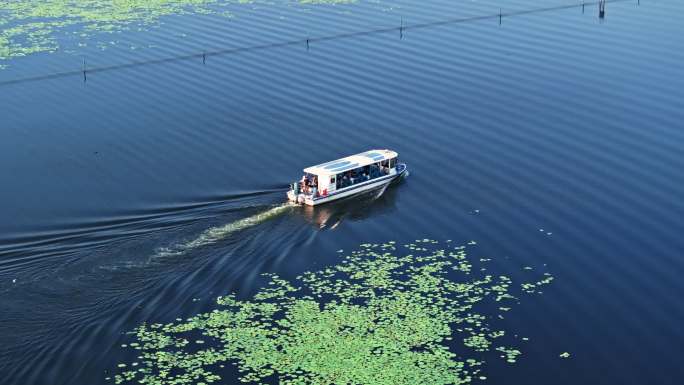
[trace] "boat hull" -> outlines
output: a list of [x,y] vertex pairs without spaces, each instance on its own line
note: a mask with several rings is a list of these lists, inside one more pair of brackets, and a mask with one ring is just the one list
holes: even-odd
[[289,200],[298,203],[314,206],[365,193],[380,189],[386,188],[389,184],[405,175],[407,170],[406,165],[402,164],[399,164],[396,173],[371,180],[333,192],[325,196],[320,196],[312,199],[311,195],[299,194],[296,197],[291,189],[287,194]]

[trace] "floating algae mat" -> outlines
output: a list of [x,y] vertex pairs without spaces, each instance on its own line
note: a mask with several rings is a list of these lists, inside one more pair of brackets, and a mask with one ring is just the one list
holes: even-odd
[[357,384],[371,385],[464,384],[476,379],[487,379],[482,373],[484,352],[492,350],[511,364],[521,352],[510,341],[510,334],[491,325],[502,316],[486,310],[516,304],[519,300],[515,295],[528,295],[530,284],[536,287],[550,283],[549,275],[540,281],[515,285],[508,277],[487,275],[481,269],[474,269],[463,246],[456,247],[426,239],[400,246],[393,242],[380,245],[365,244],[342,259],[339,264],[320,271],[304,273],[291,282],[270,274],[270,282],[249,300],[239,300],[234,294],[218,298],[216,310],[170,324],[144,324],[132,333],[135,341],[124,346],[136,350],[137,361],[119,364],[119,372],[111,379],[116,383],[136,382],[146,384],[205,384],[233,379],[223,378],[226,365],[236,365],[242,382],[264,383],[328,385]]

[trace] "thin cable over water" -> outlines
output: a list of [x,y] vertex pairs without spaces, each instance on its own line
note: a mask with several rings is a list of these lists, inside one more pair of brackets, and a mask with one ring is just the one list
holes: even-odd
[[85,67],[79,70],[73,70],[0,81],[0,86],[45,80],[78,75],[82,75],[85,79],[88,74],[136,67],[148,65],[168,63],[194,59],[201,59],[205,62],[207,57],[214,56],[233,54],[299,45],[304,45],[308,48],[311,43],[345,39],[364,36],[391,32],[413,30],[440,26],[452,24],[472,22],[498,18],[500,21],[504,18],[582,7],[599,5],[601,3],[613,3],[624,2],[632,0],[608,0],[604,1],[583,2],[523,10],[506,12],[501,11],[493,14],[461,18],[452,18],[422,23],[402,25],[390,27],[373,29],[322,36],[291,40],[258,45],[233,48],[228,48],[198,53],[184,54],[155,59],[136,61],[122,64],[89,68]]

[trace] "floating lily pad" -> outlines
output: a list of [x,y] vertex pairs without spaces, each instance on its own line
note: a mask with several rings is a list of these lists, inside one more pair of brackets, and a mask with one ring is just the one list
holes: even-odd
[[[487,323],[495,317],[477,309],[485,302],[507,301],[512,307],[518,300],[508,291],[515,287],[509,277],[471,274],[465,248],[440,248],[438,242],[424,239],[417,242],[426,247],[406,246],[404,252],[396,252],[395,243],[367,244],[345,256],[339,264],[316,271],[303,273],[292,282],[270,274],[270,282],[249,300],[239,300],[233,295],[218,297],[216,310],[167,324],[143,324],[134,331],[135,342],[127,344],[138,350],[140,366],[119,366],[123,369],[114,377],[115,383],[134,382],[145,384],[198,384],[234,380],[221,378],[219,374],[225,363],[237,366],[240,381],[256,383],[275,382],[286,385],[362,384],[367,385],[432,385],[463,384],[487,377],[480,374],[484,354],[497,342],[510,334]],[[513,364],[521,353],[516,347],[496,346],[505,361]],[[202,340],[195,339],[201,333]]]
[[[117,1],[105,0],[56,1],[51,0],[0,1],[0,60],[24,56],[40,52],[53,52],[60,48],[56,36],[68,33],[84,39],[98,33],[115,33],[132,29],[140,31],[159,23],[159,19],[165,16],[183,14],[213,14],[228,17],[233,16],[224,6],[234,3],[249,3],[254,1],[248,0],[121,0]],[[347,0],[301,0],[300,3],[348,3],[353,1]],[[78,46],[86,46],[82,41]]]

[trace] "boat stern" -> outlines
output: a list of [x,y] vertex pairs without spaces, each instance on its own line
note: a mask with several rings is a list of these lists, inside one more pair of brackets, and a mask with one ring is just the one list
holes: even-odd
[[302,192],[296,192],[292,189],[290,189],[287,193],[287,197],[289,201],[297,204],[301,204],[314,205],[314,201],[310,194],[300,193]]

